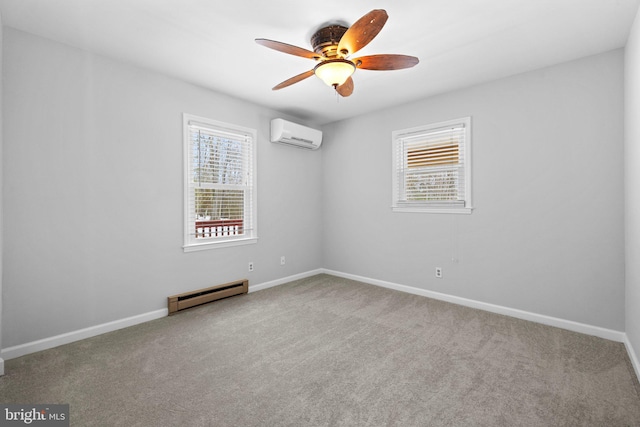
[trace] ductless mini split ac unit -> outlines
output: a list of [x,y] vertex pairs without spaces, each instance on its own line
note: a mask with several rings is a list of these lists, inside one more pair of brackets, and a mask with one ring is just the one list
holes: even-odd
[[279,118],[271,120],[271,142],[289,145],[306,149],[316,150],[321,147],[322,139],[322,131],[284,120],[284,119]]

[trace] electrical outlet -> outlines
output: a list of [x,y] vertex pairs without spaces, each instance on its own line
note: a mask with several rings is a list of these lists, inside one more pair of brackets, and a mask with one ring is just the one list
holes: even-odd
[[442,278],[443,276],[442,268],[440,267],[436,267],[435,270],[435,277],[438,278]]
[[249,262],[248,265],[248,269],[250,272],[254,271],[254,264],[253,262]]
[[280,263],[281,265],[285,265],[286,260],[285,257],[286,256],[281,256]]

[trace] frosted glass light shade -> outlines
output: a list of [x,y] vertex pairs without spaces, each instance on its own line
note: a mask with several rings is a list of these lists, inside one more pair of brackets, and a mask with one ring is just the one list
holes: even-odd
[[341,85],[354,73],[356,68],[353,62],[342,59],[334,59],[325,61],[317,65],[314,69],[315,76],[316,75],[329,86],[336,87]]

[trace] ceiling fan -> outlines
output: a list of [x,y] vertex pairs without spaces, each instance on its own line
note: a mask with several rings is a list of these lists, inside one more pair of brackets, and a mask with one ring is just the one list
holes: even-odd
[[388,18],[386,11],[381,9],[375,9],[364,15],[349,28],[339,25],[330,25],[322,28],[315,32],[311,38],[312,51],[285,43],[261,38],[255,40],[258,44],[281,52],[314,60],[318,62],[314,68],[290,78],[275,86],[272,90],[278,90],[299,82],[315,74],[328,85],[333,87],[341,96],[348,97],[353,93],[354,85],[351,75],[358,69],[377,70],[395,70],[413,67],[420,61],[417,57],[395,54],[384,54],[363,56],[356,58],[351,58],[354,54],[372,41],[382,29]]

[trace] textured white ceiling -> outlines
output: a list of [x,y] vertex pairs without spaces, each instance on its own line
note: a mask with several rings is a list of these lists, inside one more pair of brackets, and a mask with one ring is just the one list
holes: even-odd
[[[169,75],[207,88],[279,110],[314,124],[324,124],[463,87],[622,47],[625,43],[640,0],[429,0],[361,1],[327,0],[320,2],[277,0],[0,0],[0,11],[5,25]],[[358,70],[354,75],[355,89],[352,97],[338,98],[333,90],[314,77],[279,91],[271,91],[273,86],[314,66],[314,61],[281,53],[255,44],[254,38],[267,38],[311,49],[309,38],[324,23],[340,22],[350,25],[367,12],[378,8],[387,10],[389,18],[381,33],[358,54],[398,53],[420,57],[420,63],[412,69],[391,71]]]

